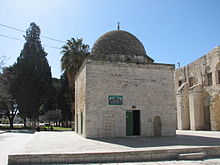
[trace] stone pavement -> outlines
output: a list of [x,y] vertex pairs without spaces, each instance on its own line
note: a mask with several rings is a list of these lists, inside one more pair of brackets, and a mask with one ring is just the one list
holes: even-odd
[[6,132],[1,131],[2,134],[0,134],[0,165],[6,165],[7,163],[7,158],[9,154],[19,153],[23,151],[25,146],[26,146],[27,142],[31,140],[33,138],[33,134],[27,133],[21,133],[17,131],[18,132]]
[[[202,160],[186,161],[188,160],[184,161],[175,161],[177,160],[169,161],[162,161],[140,162],[133,162],[117,163],[94,163],[90,164],[92,163],[86,164],[59,164],[62,165],[220,165],[220,160],[219,158],[217,159],[208,159]],[[58,164],[49,164],[52,165],[60,165]],[[37,165],[41,165],[39,164],[34,164]],[[48,163],[47,165],[49,165]]]
[[[13,154],[55,154],[78,153],[91,153],[127,151],[143,151],[163,149],[169,149],[194,148],[210,146],[220,146],[220,132],[212,131],[213,132],[205,131],[177,131],[177,136],[169,137],[162,137],[144,138],[140,137],[112,138],[86,139],[85,139],[78,135],[73,132],[37,132],[34,134],[32,134],[32,137],[21,150],[13,151]],[[167,164],[175,164],[186,163],[189,161],[162,161],[162,163],[158,162],[140,162],[136,163],[137,165],[148,164],[146,163],[166,164],[166,162],[173,162]],[[219,160],[216,161],[216,163],[214,159],[210,160],[212,163],[207,163],[209,160],[201,161],[201,163],[214,164],[220,164]],[[134,163],[125,163],[126,164],[136,164]],[[111,163],[107,165],[112,165],[115,163]],[[122,165],[123,163],[117,163]],[[195,162],[199,163],[198,161]]]
[[80,153],[103,152],[126,151],[144,150],[163,149],[174,149],[190,147],[192,148],[196,147],[209,146],[220,146],[220,132],[215,131],[209,132],[211,131],[177,131],[177,136],[167,137],[159,137],[145,138],[141,137],[111,138],[87,139],[83,138],[75,133],[73,132],[36,132],[33,136],[33,138],[24,149],[21,154],[29,153],[34,154],[45,154],[68,153]]
[[[207,159],[203,160],[189,161],[162,161],[146,162],[133,162],[117,163],[107,163],[103,164],[105,163],[97,164],[82,164],[85,165],[220,165],[220,159]],[[76,165],[83,165],[81,164],[73,164]],[[70,165],[72,164],[67,164]]]

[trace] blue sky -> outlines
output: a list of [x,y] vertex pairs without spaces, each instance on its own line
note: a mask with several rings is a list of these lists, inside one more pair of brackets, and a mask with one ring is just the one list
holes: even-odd
[[[9,26],[26,31],[32,21],[41,27],[41,35],[64,41],[73,37],[83,38],[85,43],[92,47],[96,39],[101,35],[117,28],[117,21],[121,22],[121,29],[129,32],[135,35],[143,44],[148,55],[158,63],[167,63],[176,64],[178,61],[183,66],[188,64],[207,53],[215,47],[220,45],[220,0],[0,0],[0,24]],[[0,36],[0,55],[4,55],[8,57],[6,66],[13,64],[19,55],[23,47],[24,41],[20,41],[7,38]],[[61,73],[60,66],[61,50],[44,46],[45,50],[48,54],[47,58],[51,67],[53,77],[59,77]],[[0,35],[5,35],[23,40],[23,33],[0,26]],[[47,39],[41,38],[42,44],[60,48],[64,43],[57,42]]]

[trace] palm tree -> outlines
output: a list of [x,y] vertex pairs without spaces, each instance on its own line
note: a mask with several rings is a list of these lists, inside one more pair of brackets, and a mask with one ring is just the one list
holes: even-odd
[[[82,39],[78,39],[70,38],[72,39],[66,41],[68,42],[62,47],[62,51],[61,52],[63,55],[61,59],[61,68],[67,75],[68,80],[70,88],[71,88],[71,94],[73,97],[72,101],[73,101],[75,97],[74,96],[75,91],[74,86],[74,78],[79,69],[82,64],[84,60],[89,54],[89,46],[85,44],[83,44]],[[71,103],[72,111],[72,118],[74,121],[75,112],[74,103],[75,102]]]
[[71,88],[73,88],[74,82],[74,78],[79,69],[82,64],[84,60],[89,54],[89,46],[85,44],[83,44],[83,39],[78,39],[71,38],[71,39],[66,41],[68,42],[62,47],[62,51],[61,52],[63,55],[61,59],[61,69],[67,73],[68,80]]

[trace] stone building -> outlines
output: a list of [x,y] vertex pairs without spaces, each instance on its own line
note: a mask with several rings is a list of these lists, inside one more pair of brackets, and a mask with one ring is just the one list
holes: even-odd
[[92,49],[91,54],[83,63],[75,79],[75,131],[79,134],[86,138],[109,137],[144,136],[168,136],[175,135],[176,127],[175,90],[174,92],[174,65],[154,63],[154,60],[147,56],[144,48],[141,42],[133,35],[125,31],[119,30],[115,30],[102,35],[95,43]]
[[197,60],[186,66],[179,68],[175,71],[175,85],[177,105],[177,125],[178,129],[203,130],[220,130],[220,47],[218,46],[208,53]]

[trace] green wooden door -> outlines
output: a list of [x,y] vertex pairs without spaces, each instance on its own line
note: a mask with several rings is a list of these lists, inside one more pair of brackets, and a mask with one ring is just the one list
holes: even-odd
[[126,136],[132,136],[134,134],[133,129],[134,131],[133,126],[133,111],[131,110],[127,110],[126,113]]

